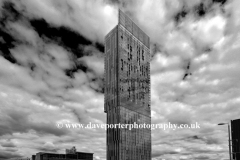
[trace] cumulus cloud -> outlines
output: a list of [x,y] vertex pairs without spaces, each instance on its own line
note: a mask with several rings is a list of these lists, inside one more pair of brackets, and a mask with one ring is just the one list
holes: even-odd
[[51,142],[48,142],[44,143],[42,147],[39,148],[39,150],[47,152],[56,152],[58,150],[56,146]]
[[111,28],[115,26],[117,22],[117,11],[115,7],[106,3],[108,2],[103,0],[97,1],[93,1],[75,0],[67,1],[63,0],[57,1],[38,1],[34,2],[30,0],[28,1],[22,1],[18,2],[18,6],[22,9],[22,8],[26,7],[25,13],[31,16],[40,18],[44,18],[48,23],[53,24],[60,26],[67,26],[72,28],[91,40],[103,42],[103,38]]

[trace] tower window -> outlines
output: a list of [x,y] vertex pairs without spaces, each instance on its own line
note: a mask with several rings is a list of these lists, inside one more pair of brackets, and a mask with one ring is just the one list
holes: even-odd
[[123,69],[123,59],[121,59],[122,64],[121,69],[122,71]]

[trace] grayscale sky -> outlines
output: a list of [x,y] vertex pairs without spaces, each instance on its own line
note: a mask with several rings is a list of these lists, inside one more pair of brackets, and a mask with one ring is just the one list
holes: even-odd
[[0,159],[4,160],[13,158],[28,157],[37,152],[53,152],[64,153],[66,148],[74,146],[80,151],[94,153],[95,160],[106,160],[106,131],[102,129],[59,129],[54,125],[58,122],[71,123],[93,123],[104,124],[106,120],[106,115],[103,110],[104,100],[103,88],[104,60],[104,37],[111,29],[117,25],[117,12],[120,7],[144,31],[151,37],[151,93],[152,123],[164,123],[187,124],[199,122],[201,129],[187,129],[169,130],[157,129],[152,131],[152,160],[228,160],[228,145],[227,126],[217,126],[218,123],[240,118],[240,62],[240,0],[124,0],[120,1],[100,0],[0,0],[0,7]]

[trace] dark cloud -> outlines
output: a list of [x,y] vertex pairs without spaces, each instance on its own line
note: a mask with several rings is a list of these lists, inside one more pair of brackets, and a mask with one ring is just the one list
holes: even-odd
[[195,141],[201,141],[209,145],[216,144],[220,144],[220,140],[218,138],[211,136],[201,136],[196,135],[188,137],[184,140],[192,142]]
[[103,53],[104,53],[104,45],[100,43],[96,43],[95,45],[98,50]]
[[5,151],[13,152],[17,152],[19,150],[16,148],[6,148]]
[[40,135],[47,134],[51,134],[57,136],[61,136],[67,134],[67,131],[63,129],[58,129],[55,124],[55,123],[34,122],[29,119],[29,113],[21,111],[17,112],[13,111],[10,111],[8,112],[9,118],[5,120],[6,122],[0,124],[0,135],[12,134],[16,132],[25,133],[29,132],[30,130],[34,130]]
[[221,3],[219,4],[223,5],[229,0],[211,0],[215,3]]
[[11,62],[14,63],[16,63],[16,59],[11,55],[10,50],[12,48],[14,48],[17,42],[17,41],[12,35],[7,32],[5,26],[6,28],[6,22],[10,21],[14,21],[20,18],[20,13],[15,9],[14,4],[13,4],[9,2],[4,1],[2,9],[0,16],[0,36],[1,40],[0,43],[0,54],[5,58]]
[[88,70],[88,69],[86,65],[87,64],[79,63],[76,62],[74,66],[70,69],[66,69],[66,71],[65,71],[67,76],[69,76],[71,78],[75,78],[74,75],[74,73],[76,73],[80,70],[82,70],[85,74]]
[[23,156],[21,154],[17,153],[16,153],[13,151],[6,151],[0,150],[0,160],[6,160],[14,158],[23,158]]
[[205,3],[200,3],[199,5],[195,7],[196,13],[201,17],[202,17],[206,14],[207,10],[207,7],[203,4]]
[[156,152],[152,153],[152,157],[154,158],[159,157],[166,155],[179,154],[179,152],[173,151],[158,151],[160,152]]
[[151,49],[151,53],[150,51],[151,56],[151,60],[154,59],[154,56],[159,53],[168,54],[163,51],[163,46],[162,46],[158,43],[156,43],[152,45],[150,49]]
[[183,77],[183,81],[184,80],[190,75],[192,75],[192,73],[190,71],[190,67],[191,61],[189,61],[189,63],[188,61],[185,69],[185,73]]
[[184,21],[184,19],[187,15],[189,11],[184,7],[183,6],[182,10],[177,13],[174,17],[174,19],[177,24],[181,22],[183,19]]
[[202,51],[207,52],[211,52],[212,50],[212,48],[211,47],[207,47]]
[[3,1],[3,4],[0,16],[1,21],[0,22],[1,25],[6,25],[4,24],[8,21],[15,21],[21,18],[22,18],[23,15],[16,9],[16,5],[10,1]]
[[9,141],[5,141],[7,142],[0,143],[2,147],[16,147],[16,146],[13,142]]
[[74,31],[69,28],[65,27],[59,27],[52,25],[51,25],[48,23],[43,19],[35,19],[30,21],[31,24],[35,30],[39,35],[39,36],[43,38],[46,37],[64,47],[68,50],[69,50],[78,58],[82,57],[84,53],[82,51],[80,48],[80,45],[88,45],[92,44],[91,41],[90,41],[82,36],[78,33]]
[[74,114],[77,119],[79,123],[82,123],[83,119],[83,117],[84,116],[80,115],[82,113],[78,114],[80,113],[74,109],[72,109],[73,116]]
[[93,78],[90,83],[89,85],[90,87],[91,88],[95,91],[102,94],[104,93],[104,78],[100,78],[102,77],[98,78]]
[[6,32],[1,29],[0,30],[0,36],[2,40],[1,42],[0,40],[0,56],[1,54],[4,58],[13,63],[16,63],[16,59],[12,56],[9,50],[15,46],[14,43],[16,42],[12,36]]
[[[193,7],[193,13],[194,13],[198,16],[203,18],[203,17],[209,13],[213,12],[214,10],[213,6],[215,2],[216,4],[216,2],[218,3],[225,4],[225,2],[227,1],[223,0],[221,0],[205,1],[204,0],[202,1],[198,4]],[[226,1],[224,2],[222,1]]]
[[115,4],[119,4],[125,0],[108,0],[109,2]]
[[201,156],[197,156],[196,155],[195,160],[210,160],[211,158],[211,156],[203,155],[199,155]]

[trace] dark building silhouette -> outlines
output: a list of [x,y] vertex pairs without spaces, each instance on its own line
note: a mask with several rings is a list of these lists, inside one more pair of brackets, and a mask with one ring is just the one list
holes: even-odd
[[52,153],[40,152],[35,155],[32,155],[32,160],[93,160],[93,153],[77,152],[75,147],[74,147],[70,149],[66,149],[66,153],[64,154]]
[[235,119],[237,120],[231,120],[231,134],[232,150],[232,159],[235,160],[240,160],[240,119]]
[[[107,124],[147,124],[151,124],[150,93],[150,40],[148,36],[128,17],[119,9],[119,20],[118,25],[107,34],[105,38],[105,87],[104,112],[107,113]],[[109,128],[107,131],[107,160],[151,160],[151,128],[136,128],[130,130],[126,128]]]

